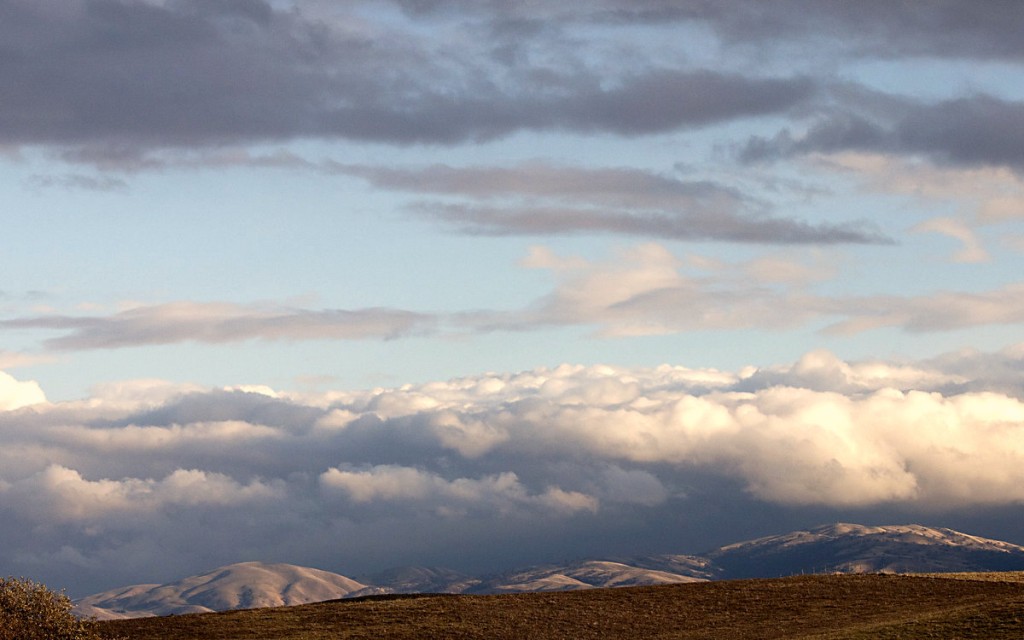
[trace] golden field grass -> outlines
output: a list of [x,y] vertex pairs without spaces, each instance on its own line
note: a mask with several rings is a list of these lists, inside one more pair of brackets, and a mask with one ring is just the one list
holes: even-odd
[[1003,640],[1024,638],[1024,573],[996,574],[942,576],[824,575],[551,593],[512,594],[489,596],[438,595],[386,596],[278,608],[105,622],[97,624],[104,635],[125,637],[131,640],[289,640],[439,638],[466,639],[640,638],[651,639],[734,639],[899,640],[925,638]]

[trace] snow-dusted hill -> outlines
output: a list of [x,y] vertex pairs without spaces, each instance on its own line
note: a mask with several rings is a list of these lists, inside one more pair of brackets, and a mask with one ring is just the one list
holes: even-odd
[[447,568],[435,567],[409,566],[396,568],[370,575],[358,577],[360,581],[375,586],[368,589],[366,593],[350,594],[350,596],[371,594],[373,589],[378,593],[463,593],[481,584],[481,579]]
[[486,580],[472,589],[473,593],[499,593],[537,591],[554,591],[691,582],[705,581],[706,578],[635,566],[619,562],[592,560],[562,566],[536,567],[508,573]]
[[664,554],[658,555],[634,557],[621,560],[623,562],[636,567],[677,574],[703,580],[712,580],[721,578],[721,570],[706,557],[680,554]]
[[141,585],[99,593],[76,601],[76,614],[102,619],[205,612],[247,608],[270,607],[301,604],[339,598],[366,588],[366,585],[341,575],[316,569],[286,564],[267,564],[256,562],[247,562],[222,567],[206,573],[164,585]]
[[361,582],[326,571],[284,564],[240,563],[164,585],[136,585],[89,596],[76,602],[77,614],[105,619],[291,605],[341,598],[393,593],[499,593],[568,590],[691,582],[728,578],[771,577],[803,573],[936,572],[1024,570],[1024,547],[944,529],[918,525],[876,526],[835,524],[722,546],[699,556],[669,554],[612,560],[585,560],[565,565],[533,567],[479,579],[445,568],[406,567],[364,577]]
[[860,573],[885,572],[891,573],[1024,570],[1024,547],[1009,543],[970,535],[944,528],[931,528],[918,525],[873,526],[840,523],[727,545],[704,554],[727,578],[771,577],[804,573],[822,573],[827,572]]

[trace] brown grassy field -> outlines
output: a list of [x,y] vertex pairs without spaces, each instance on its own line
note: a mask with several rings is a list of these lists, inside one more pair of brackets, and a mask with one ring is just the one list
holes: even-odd
[[958,577],[864,575],[860,576],[805,576],[766,580],[747,580],[569,592],[474,596],[431,595],[364,598],[281,608],[153,618],[99,623],[102,633],[134,640],[272,640],[370,639],[389,638],[517,639],[586,638],[768,639],[773,638],[834,640],[871,639],[896,640],[926,638],[999,640],[1024,638],[1024,583],[987,576],[982,580]]

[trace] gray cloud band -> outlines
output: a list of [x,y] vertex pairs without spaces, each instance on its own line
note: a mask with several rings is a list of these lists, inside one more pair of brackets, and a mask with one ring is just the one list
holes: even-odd
[[393,0],[412,16],[443,15],[443,11],[457,8],[462,14],[471,13],[490,22],[495,33],[524,34],[537,29],[536,23],[627,25],[655,25],[693,23],[709,26],[729,44],[774,44],[784,39],[799,40],[841,51],[848,55],[872,58],[911,55],[1003,60],[1024,58],[1024,44],[1018,36],[1024,28],[1024,8],[1013,0],[996,0],[980,4],[969,0],[947,0],[925,3],[895,3],[884,0],[865,0],[853,6],[841,0],[778,0],[767,4],[742,0],[722,0],[715,2],[680,2],[676,0],[595,0],[581,5],[544,7],[531,4],[461,0]]
[[[454,52],[424,37],[387,29],[358,29],[344,8],[326,11],[315,3],[296,2],[289,9],[262,2],[160,3],[83,0],[61,3],[4,1],[0,33],[6,51],[0,79],[9,89],[0,110],[0,143],[75,147],[66,158],[137,157],[140,149],[211,146],[321,137],[403,144],[454,144],[491,139],[524,130],[644,135],[790,111],[830,102],[817,81],[804,77],[745,77],[734,73],[647,65],[636,69],[598,63],[559,44],[563,36],[522,26],[545,17],[559,24],[651,24],[652,19],[710,25],[725,43],[766,43],[784,36],[813,42],[823,34],[854,33],[843,56],[920,53],[969,57],[1020,58],[1024,8],[1013,2],[945,2],[906,6],[876,1],[852,11],[845,3],[798,0],[776,3],[731,2],[707,4],[597,2],[580,9],[524,10],[492,3],[414,3],[409,15],[441,20],[444,13],[431,10],[452,4],[479,13],[495,34],[513,32],[556,54],[561,62],[542,73],[521,61],[503,61],[490,38],[480,51]],[[893,150],[928,153],[955,162],[996,162],[1020,166],[1021,105],[982,96],[920,106],[894,126],[827,119],[807,138],[756,143],[746,157],[841,144],[877,147],[887,140],[898,140]]]
[[262,3],[159,3],[82,0],[57,4],[9,0],[3,4],[0,37],[7,50],[0,78],[10,89],[0,109],[0,141],[13,144],[108,145],[113,147],[196,146],[302,137],[332,137],[395,143],[454,143],[493,138],[521,130],[559,130],[640,135],[783,111],[810,97],[813,83],[801,78],[749,78],[716,72],[646,69],[617,78],[578,68],[555,71],[540,91],[528,72],[516,69],[502,74],[507,80],[497,84],[485,78],[478,59],[455,59],[432,53],[432,45],[388,34],[370,36]]
[[785,130],[770,138],[756,137],[749,140],[739,151],[739,158],[748,162],[774,160],[809,153],[831,153],[847,151],[863,151],[907,155],[922,155],[941,165],[966,166],[1006,166],[1020,172],[1024,168],[1024,103],[1005,100],[986,95],[975,96],[931,104],[894,106],[888,114],[862,114],[844,109],[831,114],[813,123],[805,134],[795,135]]
[[443,221],[466,233],[486,235],[545,235],[601,233],[662,239],[723,241],[769,244],[889,244],[893,241],[867,223],[817,224],[769,215],[767,206],[748,197],[736,189],[708,180],[686,180],[630,168],[584,168],[535,163],[513,167],[454,167],[439,164],[412,170],[329,162],[324,165],[325,170],[364,178],[376,187],[461,199],[457,201],[420,201],[409,208],[418,215]]

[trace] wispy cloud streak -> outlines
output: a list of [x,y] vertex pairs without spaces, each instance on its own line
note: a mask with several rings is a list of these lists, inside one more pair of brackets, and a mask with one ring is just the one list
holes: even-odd
[[221,343],[258,339],[267,340],[320,340],[387,339],[430,332],[434,320],[430,315],[386,308],[313,310],[223,303],[174,302],[158,305],[137,307],[109,316],[73,316],[53,315],[19,318],[0,321],[0,326],[12,329],[23,328],[62,330],[68,334],[46,341],[46,346],[56,350],[105,349],[145,345],[171,344],[186,341]]
[[631,168],[583,168],[535,162],[514,167],[455,167],[440,165],[409,169],[327,163],[326,169],[363,178],[378,187],[429,195],[451,196],[465,201],[420,201],[410,208],[419,215],[445,222],[465,233],[488,235],[535,235],[608,234],[666,239],[772,244],[888,244],[893,241],[866,222],[813,223],[771,215],[769,206],[733,188],[709,180],[686,180]]

